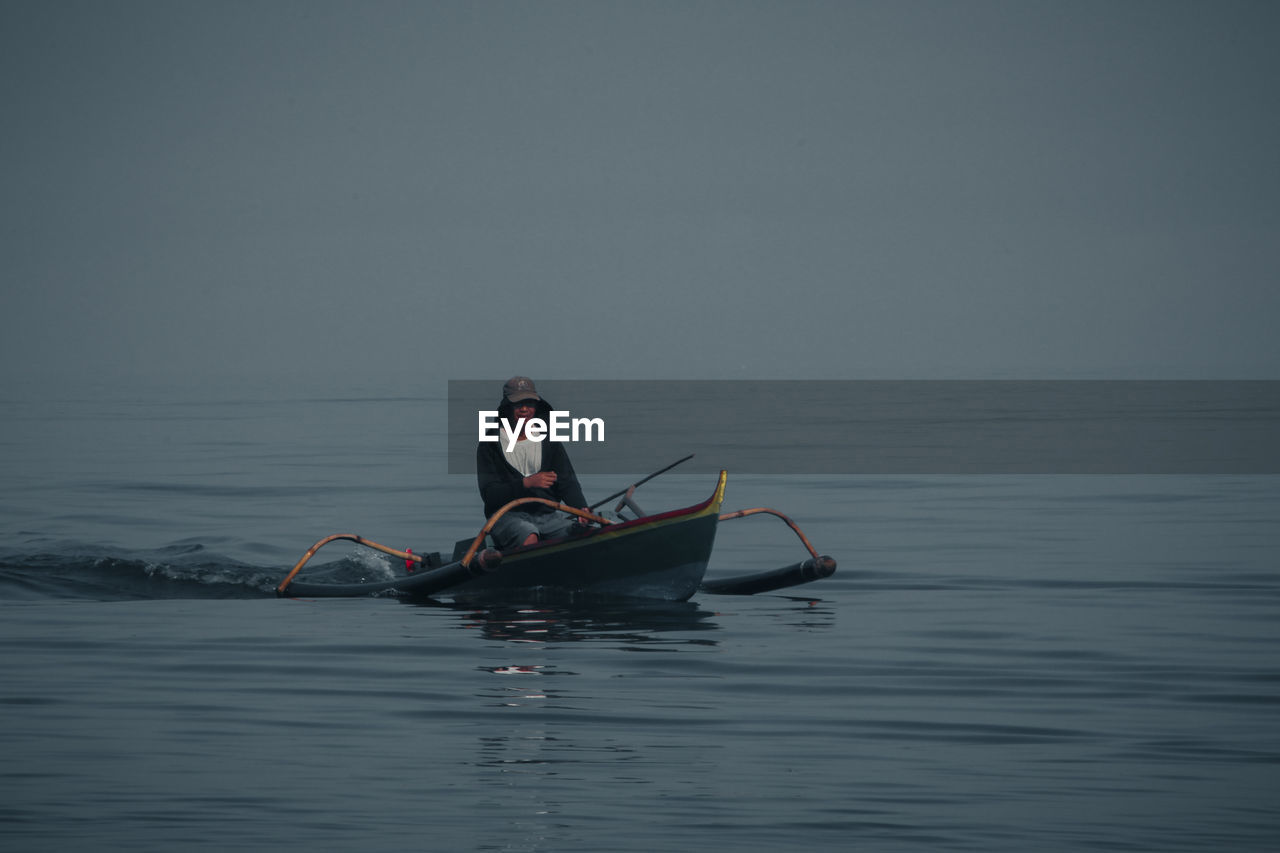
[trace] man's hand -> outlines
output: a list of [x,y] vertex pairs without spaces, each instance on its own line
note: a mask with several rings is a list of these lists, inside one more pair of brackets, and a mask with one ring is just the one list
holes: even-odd
[[523,486],[527,489],[549,489],[557,480],[557,474],[553,471],[541,471],[523,478]]

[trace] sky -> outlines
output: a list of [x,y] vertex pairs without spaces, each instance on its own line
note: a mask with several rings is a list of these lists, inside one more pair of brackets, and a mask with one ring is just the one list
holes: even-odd
[[273,377],[349,386],[505,378],[515,373],[569,379],[1280,378],[1280,5],[1264,2],[1042,0],[430,2],[5,0],[0,6],[2,253],[0,379],[127,388],[152,376],[199,384]]

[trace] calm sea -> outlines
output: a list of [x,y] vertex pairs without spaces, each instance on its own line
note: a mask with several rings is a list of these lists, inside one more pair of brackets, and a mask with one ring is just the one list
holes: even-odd
[[[127,395],[6,392],[0,404],[0,848],[7,850],[461,850],[544,851],[765,850],[1273,850],[1280,835],[1280,477],[1212,476],[733,476],[725,507],[771,506],[790,514],[841,567],[830,580],[752,598],[699,596],[684,605],[466,608],[389,600],[277,601],[270,590],[311,543],[333,532],[357,533],[394,547],[437,550],[475,532],[483,521],[471,478],[446,475],[444,384],[427,394],[171,390]],[[724,524],[710,574],[790,564],[804,554],[781,522],[762,516]],[[714,478],[673,471],[642,487],[636,498],[650,511],[695,503],[709,495]],[[333,545],[312,565],[380,575],[392,564],[377,553]],[[586,480],[588,499],[628,485],[602,476]]]

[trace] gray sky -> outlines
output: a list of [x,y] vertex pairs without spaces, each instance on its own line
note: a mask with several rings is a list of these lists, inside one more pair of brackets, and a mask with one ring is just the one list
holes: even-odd
[[770,378],[1280,378],[1280,50],[1280,7],[1273,3],[1116,0],[891,2],[85,2],[7,0],[0,7],[4,132],[0,136],[3,213],[2,374],[125,383],[156,373],[200,381],[265,373],[359,383],[371,377],[424,380],[491,377]]

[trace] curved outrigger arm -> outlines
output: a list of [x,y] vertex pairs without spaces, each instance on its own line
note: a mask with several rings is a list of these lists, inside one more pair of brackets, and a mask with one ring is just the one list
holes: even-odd
[[402,559],[425,563],[425,557],[394,549],[353,534],[335,534],[326,537],[315,543],[303,556],[277,587],[277,594],[282,594],[306,563],[324,546],[334,541],[347,540]]
[[[354,534],[334,534],[320,540],[311,546],[283,580],[276,588],[277,595],[283,596],[286,590],[300,571],[321,548],[335,541],[349,541],[398,558],[428,567],[427,556],[395,549]],[[463,569],[469,568],[486,536],[500,517],[515,506],[530,503],[541,503],[601,524],[610,524],[609,520],[589,512],[542,498],[530,497],[515,500],[502,507],[491,517],[475,539],[463,558],[458,564]],[[489,568],[498,564],[501,560],[500,553],[491,549],[486,549],[479,553],[478,561],[481,568]]]
[[776,510],[768,508],[751,508],[719,515],[720,522],[762,513],[774,515],[784,521],[796,534],[811,555],[810,559],[777,569],[753,574],[706,581],[701,586],[701,590],[712,593],[746,595],[779,589],[829,577],[836,569],[836,562],[831,556],[819,555],[803,532],[788,516]]
[[771,514],[783,520],[796,534],[813,558],[820,559],[819,555],[803,532],[788,516],[776,510],[769,508],[758,507],[721,514],[718,520],[723,521],[764,513]]
[[503,506],[492,515],[478,534],[460,561],[463,566],[468,566],[470,562],[498,520],[509,511],[518,506],[526,504],[539,503],[602,525],[612,524],[610,520],[590,512],[548,499],[535,497],[526,497],[513,500]]

